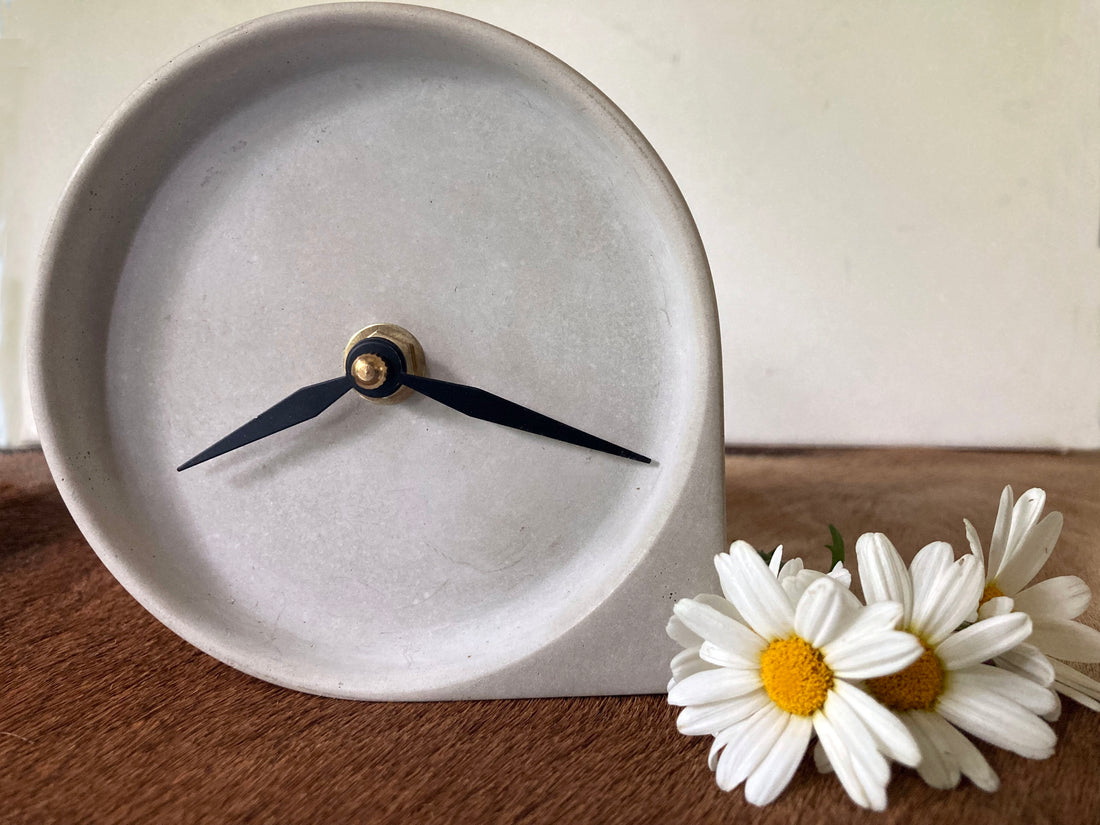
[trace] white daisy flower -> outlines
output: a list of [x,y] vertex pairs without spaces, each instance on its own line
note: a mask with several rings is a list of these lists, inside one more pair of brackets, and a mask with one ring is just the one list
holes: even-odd
[[920,550],[908,570],[891,542],[882,534],[863,534],[855,544],[860,578],[867,604],[901,603],[900,628],[921,644],[923,653],[914,663],[896,674],[866,680],[865,689],[877,700],[895,712],[919,744],[922,756],[917,771],[930,786],[943,789],[955,787],[963,774],[984,791],[996,791],[1000,780],[979,751],[958,729],[1027,758],[1042,759],[1052,755],[1056,735],[1038,715],[1051,711],[1057,701],[1053,692],[1022,676],[983,663],[1019,645],[1031,632],[1031,620],[1022,612],[998,616],[957,630],[965,618],[974,612],[983,589],[980,563],[970,554],[956,561],[950,545],[938,541]]
[[[777,579],[791,601],[795,603],[809,585],[819,578],[827,576],[837,581],[847,589],[851,584],[851,572],[844,567],[843,562],[838,562],[828,574],[805,568],[802,559],[797,557],[783,562],[783,546],[779,545],[772,554],[768,563],[768,569]],[[702,639],[690,630],[677,616],[672,615],[665,630],[670,637],[681,644],[685,649],[672,660],[672,676],[666,689],[671,691],[676,682],[684,676],[712,666],[700,659],[698,654]],[[722,610],[738,621],[744,621],[737,609],[725,598],[709,594],[699,594],[695,600]],[[754,549],[748,542],[739,541],[735,543]]]
[[919,658],[922,648],[913,636],[893,630],[902,610],[896,603],[863,607],[840,580],[774,561],[772,571],[749,544],[737,541],[728,552],[714,559],[724,595],[679,600],[668,633],[687,649],[673,659],[669,703],[683,707],[677,719],[678,730],[688,735],[714,735],[708,762],[723,791],[745,783],[745,799],[756,805],[768,804],[787,786],[815,732],[847,792],[858,805],[883,810],[890,771],[885,756],[911,766],[919,759],[919,748],[908,730],[889,712],[856,686],[857,681],[898,671]]
[[[1094,710],[1100,710],[1100,684],[1063,661],[1100,663],[1100,632],[1074,620],[1084,612],[1091,600],[1090,587],[1077,576],[1061,576],[1030,584],[1051,554],[1060,534],[1063,522],[1061,514],[1055,511],[1040,519],[1046,500],[1045,492],[1038,488],[1027,490],[1013,506],[1013,489],[1007,485],[1003,490],[989,549],[989,556],[984,575],[985,583],[979,617],[986,618],[1015,611],[1027,614],[1032,619],[1033,632],[1026,642],[997,658],[998,665],[1053,686],[1059,692]],[[969,521],[963,520],[973,555],[984,563],[982,546],[976,530]]]

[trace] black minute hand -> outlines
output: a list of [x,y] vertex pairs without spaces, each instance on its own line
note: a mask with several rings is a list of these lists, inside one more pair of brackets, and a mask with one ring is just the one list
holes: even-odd
[[178,467],[176,471],[181,471],[315,417],[321,413],[353,387],[352,379],[346,375],[338,378],[304,387],[271,407]]
[[457,411],[475,418],[641,462],[649,464],[651,459],[478,388],[404,373],[399,378],[404,385]]

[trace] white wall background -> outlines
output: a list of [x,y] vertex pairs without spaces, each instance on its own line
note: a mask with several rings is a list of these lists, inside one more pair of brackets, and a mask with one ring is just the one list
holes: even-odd
[[[712,263],[722,318],[726,377],[727,441],[736,444],[901,444],[1100,448],[1100,4],[1065,0],[904,2],[588,0],[453,0],[425,3],[482,18],[533,41],[574,66],[616,101],[649,138],[676,177],[696,217]],[[103,119],[160,64],[200,39],[246,19],[303,3],[271,0],[97,0],[0,0],[0,395],[4,444],[34,440],[24,387],[21,334],[38,248],[66,179]]]

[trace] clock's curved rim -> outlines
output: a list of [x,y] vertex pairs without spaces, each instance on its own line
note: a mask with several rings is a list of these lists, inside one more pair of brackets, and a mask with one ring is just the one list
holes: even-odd
[[[43,450],[65,503],[94,550],[114,577],[157,619],[190,643],[231,666],[270,682],[316,694],[356,698],[418,698],[423,691],[411,685],[406,697],[387,689],[385,697],[378,697],[354,687],[318,681],[313,676],[294,673],[292,668],[278,673],[241,658],[233,644],[193,626],[162,602],[128,567],[125,557],[112,539],[112,525],[97,506],[94,488],[81,480],[82,467],[73,445],[66,443],[66,424],[55,412],[64,389],[50,379],[50,345],[53,330],[48,312],[56,290],[65,288],[57,268],[65,258],[71,225],[81,219],[90,183],[115,148],[111,141],[130,122],[156,104],[160,90],[200,69],[218,50],[234,48],[242,40],[261,41],[266,33],[315,21],[328,15],[366,15],[379,23],[432,25],[506,52],[524,69],[549,78],[586,106],[588,113],[629,144],[635,161],[649,169],[647,184],[661,191],[669,220],[674,221],[682,254],[689,262],[694,314],[712,339],[701,345],[696,405],[685,424],[685,442],[695,448],[712,446],[703,429],[706,418],[705,404],[721,404],[720,397],[714,398],[713,387],[720,381],[717,314],[705,251],[686,202],[661,159],[630,119],[586,79],[561,61],[521,38],[491,25],[448,12],[398,4],[334,4],[281,12],[254,20],[205,40],[172,61],[130,96],[101,129],[79,163],[63,196],[41,253],[41,274],[32,304],[28,359],[32,404]],[[674,504],[689,486],[692,455],[675,467],[673,478],[664,486],[669,495],[650,519],[645,535],[655,539],[672,511]],[[628,569],[614,587],[630,576]],[[464,679],[453,682],[459,692]],[[471,674],[471,680],[483,677],[483,673]]]

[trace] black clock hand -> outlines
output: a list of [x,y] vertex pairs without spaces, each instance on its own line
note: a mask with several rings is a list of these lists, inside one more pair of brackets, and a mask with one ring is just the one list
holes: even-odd
[[351,376],[346,375],[338,378],[304,387],[271,407],[178,467],[176,471],[181,471],[315,417],[326,409],[353,387]]
[[648,464],[651,459],[478,388],[427,378],[406,371],[406,357],[397,344],[383,337],[358,338],[366,329],[353,338],[345,354],[345,376],[302,388],[176,468],[181,471],[315,417],[326,409],[353,387],[370,398],[387,399],[405,386],[468,416]]
[[475,418],[641,462],[651,464],[651,459],[563,423],[481,389],[405,373],[399,377],[402,384],[455,410]]

